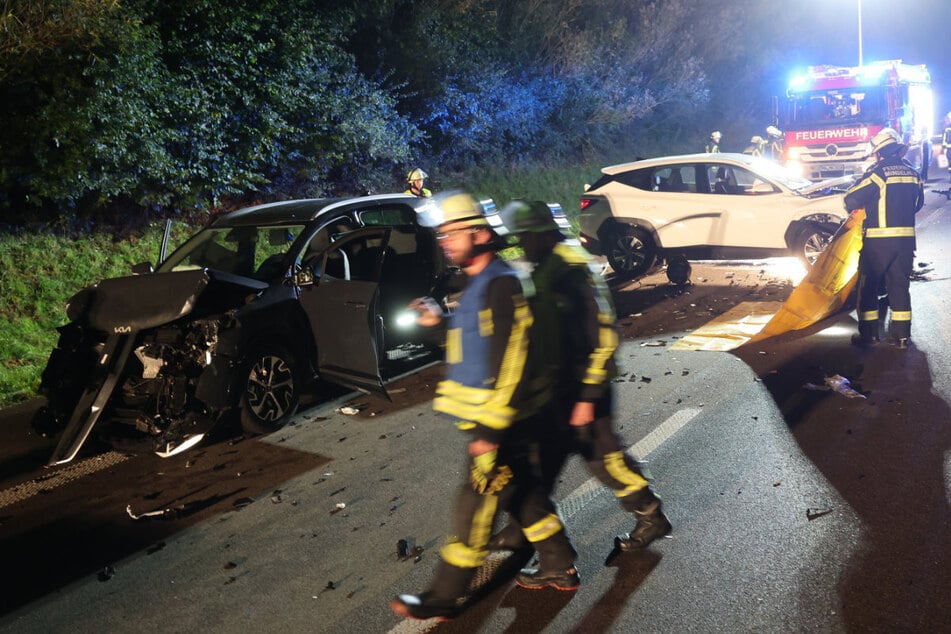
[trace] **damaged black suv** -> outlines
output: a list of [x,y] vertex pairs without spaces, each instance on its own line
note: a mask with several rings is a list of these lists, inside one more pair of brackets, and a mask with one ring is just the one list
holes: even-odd
[[410,299],[429,295],[445,303],[456,277],[447,265],[432,230],[419,221],[433,208],[430,202],[407,195],[393,194],[355,198],[286,201],[250,207],[215,219],[152,270],[147,264],[139,275],[104,280],[75,294],[66,305],[69,323],[60,328],[60,338],[42,375],[41,392],[49,400],[33,423],[43,433],[63,431],[49,465],[71,461],[94,430],[106,441],[144,439],[160,456],[172,455],[198,443],[222,417],[236,410],[243,428],[252,433],[267,433],[284,425],[297,409],[301,393],[321,380],[370,392],[385,393],[385,381],[437,359],[439,349],[420,340],[420,331],[400,320]]

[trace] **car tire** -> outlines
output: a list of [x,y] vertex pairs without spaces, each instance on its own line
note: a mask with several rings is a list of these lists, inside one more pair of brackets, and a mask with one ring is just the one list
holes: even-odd
[[603,241],[604,253],[610,266],[618,277],[625,278],[635,278],[646,274],[652,269],[656,262],[656,248],[653,241],[647,233],[641,229],[624,225],[618,225],[607,230]]
[[270,433],[284,426],[296,412],[300,403],[301,381],[296,359],[285,347],[278,344],[267,344],[256,347],[247,357],[240,386],[239,401],[240,423],[243,430],[250,433],[259,434]]
[[815,224],[803,228],[799,233],[795,242],[795,252],[797,256],[807,269],[811,268],[819,256],[828,246],[835,232],[821,225]]

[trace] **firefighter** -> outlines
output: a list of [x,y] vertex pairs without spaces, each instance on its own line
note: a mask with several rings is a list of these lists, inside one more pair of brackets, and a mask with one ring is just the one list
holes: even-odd
[[[613,426],[613,395],[611,387],[617,372],[614,356],[618,343],[611,296],[590,258],[580,247],[568,243],[546,202],[513,201],[508,210],[507,226],[516,235],[527,259],[534,264],[529,301],[534,317],[530,338],[532,365],[553,389],[555,395],[544,414],[536,419],[539,461],[542,481],[547,491],[551,491],[568,455],[577,452],[583,457],[590,472],[613,491],[623,508],[634,515],[635,524],[631,532],[615,538],[615,548],[626,551],[644,548],[654,540],[670,533],[671,524],[662,510],[661,502],[639,466],[623,449]],[[490,548],[497,550],[521,550],[528,545],[514,521],[492,538]],[[559,580],[537,569],[526,569],[516,576],[517,585],[533,589],[552,585]]]
[[[497,510],[508,510],[525,528],[526,536],[539,552],[541,569],[558,574],[560,590],[576,590],[580,582],[574,563],[576,556],[550,499],[534,477],[525,443],[520,438],[521,428],[537,411],[535,403],[545,395],[535,391],[525,371],[528,357],[528,332],[533,320],[516,272],[495,254],[505,244],[484,215],[478,202],[467,193],[451,192],[439,197],[438,237],[448,259],[463,269],[468,281],[456,309],[450,317],[446,337],[447,377],[438,384],[433,409],[454,419],[457,427],[469,435],[466,470],[468,479],[458,492],[453,520],[453,533],[440,551],[440,560],[431,589],[418,595],[400,594],[390,604],[398,615],[418,619],[451,618],[458,614],[475,571],[482,565],[488,553],[487,545]],[[416,300],[412,305],[419,313],[417,324],[434,327],[442,321],[441,313],[433,300]]]
[[428,189],[423,187],[424,179],[428,178],[428,174],[420,168],[414,168],[408,173],[407,178],[408,187],[403,193],[413,195],[419,197],[432,197],[432,192]]
[[859,259],[858,302],[859,332],[851,338],[854,345],[871,346],[879,342],[879,290],[884,284],[891,312],[890,333],[894,344],[901,349],[907,349],[910,340],[911,318],[910,277],[912,273],[915,247],[915,215],[922,207],[924,198],[922,181],[914,168],[902,158],[908,147],[901,143],[898,132],[886,127],[871,139],[871,152],[877,161],[845,195],[845,206],[848,211],[864,208],[866,215],[863,230],[863,244]]
[[720,131],[716,130],[710,134],[709,140],[705,147],[705,151],[708,153],[719,153],[719,145],[722,135]]
[[783,146],[784,136],[782,131],[774,125],[769,125],[766,130],[768,141],[768,148],[765,154],[774,161],[781,161],[783,156]]
[[768,143],[762,136],[754,135],[750,140],[750,145],[744,149],[743,153],[758,157],[763,155]]

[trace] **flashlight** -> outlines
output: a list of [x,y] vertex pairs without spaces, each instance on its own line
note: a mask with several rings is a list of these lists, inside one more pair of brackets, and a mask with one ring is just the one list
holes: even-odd
[[414,311],[405,311],[398,314],[395,319],[396,326],[400,328],[409,328],[415,325],[417,321],[417,313]]

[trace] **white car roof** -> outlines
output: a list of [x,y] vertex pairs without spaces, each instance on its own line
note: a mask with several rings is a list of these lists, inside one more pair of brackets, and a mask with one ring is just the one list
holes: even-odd
[[750,155],[739,153],[698,153],[694,154],[678,155],[650,158],[601,168],[603,173],[611,175],[627,171],[632,169],[662,164],[689,164],[704,161],[714,161],[724,163],[730,163],[746,165],[751,165],[755,159]]

